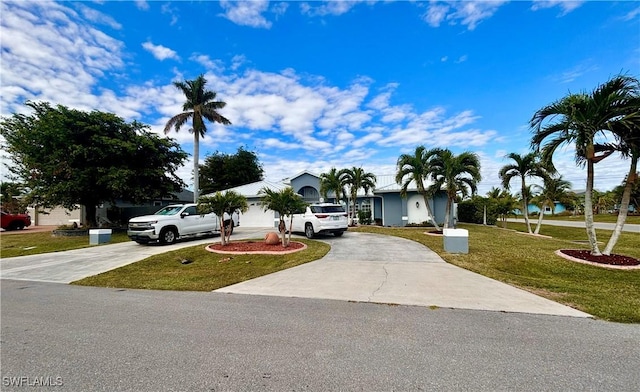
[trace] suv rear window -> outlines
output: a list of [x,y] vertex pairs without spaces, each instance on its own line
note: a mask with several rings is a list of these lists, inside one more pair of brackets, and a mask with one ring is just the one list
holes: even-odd
[[345,211],[343,207],[342,206],[334,205],[336,206],[330,205],[332,206],[310,206],[312,212],[315,213],[344,213]]

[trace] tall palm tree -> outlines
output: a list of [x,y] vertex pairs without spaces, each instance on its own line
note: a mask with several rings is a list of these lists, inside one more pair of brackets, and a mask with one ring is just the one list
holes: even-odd
[[215,101],[217,93],[204,89],[207,82],[203,75],[199,75],[196,79],[183,82],[173,82],[174,86],[179,89],[184,93],[186,100],[183,106],[183,112],[174,116],[167,121],[164,131],[167,135],[173,127],[177,133],[190,118],[192,121],[192,127],[188,130],[194,134],[194,167],[193,171],[194,181],[194,202],[198,202],[199,192],[199,138],[204,136],[207,130],[205,123],[205,119],[211,122],[227,125],[232,124],[229,120],[218,113],[218,110],[225,107],[226,103],[222,101]]
[[637,168],[640,155],[640,81],[636,78],[626,77],[618,83],[622,84],[621,93],[622,97],[621,100],[626,102],[626,114],[618,121],[610,124],[610,131],[614,134],[616,139],[615,148],[622,156],[630,158],[630,168],[628,174],[626,175],[616,225],[606,246],[602,254],[610,255],[622,231],[627,216],[633,188],[638,178]]
[[334,200],[338,204],[346,193],[344,184],[340,175],[340,173],[335,167],[330,169],[330,171],[326,173],[322,173],[320,176],[320,193],[326,200],[328,192],[333,192],[335,196]]
[[634,100],[629,98],[634,92],[633,84],[635,79],[624,76],[618,76],[593,89],[591,93],[570,94],[536,112],[530,121],[530,125],[533,129],[532,146],[536,151],[542,151],[542,160],[550,163],[555,152],[561,145],[575,143],[575,158],[578,165],[586,164],[587,170],[586,190],[584,204],[585,224],[592,255],[601,255],[593,222],[593,202],[592,198],[594,178],[594,169],[596,164],[615,152],[615,148],[609,144],[597,142],[599,136],[607,137],[607,132],[615,131],[614,134],[622,133],[621,129],[637,130],[637,86]]
[[551,209],[552,215],[555,215],[555,202],[557,201],[565,204],[569,199],[568,194],[571,188],[571,183],[563,179],[561,175],[559,176],[547,176],[543,178],[543,186],[540,193],[536,198],[539,203],[540,207],[538,222],[534,231],[534,234],[538,234],[543,220],[545,208],[548,205]]
[[431,176],[434,182],[429,188],[428,192],[435,195],[435,192],[444,188],[447,195],[447,202],[445,212],[445,216],[444,229],[448,228],[451,214],[452,206],[459,193],[463,198],[477,193],[477,183],[481,180],[480,165],[480,160],[477,154],[470,152],[464,152],[458,155],[454,155],[449,149],[439,149],[434,155],[431,161]]
[[430,196],[425,187],[424,182],[431,174],[431,166],[430,161],[437,149],[428,150],[423,146],[417,146],[413,155],[409,154],[403,154],[397,159],[396,181],[401,187],[400,196],[406,197],[408,188],[413,181],[415,183],[418,191],[423,197],[429,218],[434,225],[436,230],[440,232],[440,228],[436,221],[435,217],[432,211],[428,200]]
[[352,201],[351,222],[352,225],[355,219],[357,194],[360,189],[364,189],[365,193],[366,194],[375,188],[376,180],[376,176],[369,172],[365,172],[363,168],[353,167],[350,169],[344,169],[339,172],[339,175],[344,185],[349,186],[350,190],[350,196]]
[[504,188],[509,189],[512,179],[519,178],[521,182],[521,195],[523,208],[522,211],[528,232],[532,234],[532,231],[528,215],[528,210],[529,196],[528,198],[526,179],[533,177],[542,177],[544,176],[542,163],[541,165],[538,154],[534,152],[522,155],[515,153],[510,153],[505,157],[512,159],[515,163],[505,165],[500,169],[499,174]]

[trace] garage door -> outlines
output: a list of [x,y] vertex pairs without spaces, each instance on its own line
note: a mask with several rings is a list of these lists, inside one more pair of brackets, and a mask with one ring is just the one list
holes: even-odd
[[240,227],[275,227],[274,221],[275,213],[269,210],[268,211],[264,211],[261,205],[257,202],[250,202],[248,211],[240,215]]
[[46,226],[45,225],[55,226],[68,225],[72,224],[73,221],[80,222],[81,209],[78,209],[71,211],[58,207],[59,208],[47,209],[44,210],[48,213],[38,212],[37,214],[37,218],[34,225]]

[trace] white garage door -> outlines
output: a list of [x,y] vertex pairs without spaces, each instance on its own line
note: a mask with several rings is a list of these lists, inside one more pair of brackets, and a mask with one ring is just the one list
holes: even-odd
[[36,225],[44,226],[47,225],[55,226],[68,225],[72,224],[73,221],[80,222],[81,209],[78,209],[71,211],[58,207],[59,208],[47,209],[44,210],[49,213],[47,214],[40,212],[37,213]]
[[241,214],[240,219],[240,227],[274,227],[274,222],[275,212],[268,210],[265,212],[260,204],[256,202],[249,202],[249,210],[245,213]]

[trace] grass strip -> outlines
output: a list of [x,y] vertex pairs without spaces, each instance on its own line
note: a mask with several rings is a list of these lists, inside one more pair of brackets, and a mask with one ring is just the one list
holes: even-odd
[[[330,245],[322,242],[303,239],[294,239],[307,245],[307,249],[294,253],[279,255],[262,255],[258,254],[244,255],[219,254],[206,251],[205,244],[181,249],[153,256],[129,265],[71,283],[77,285],[122,288],[191,291],[209,291],[300,265],[323,257],[330,249]],[[190,260],[189,264],[182,264],[182,260]]]
[[[53,236],[51,232],[42,232],[40,233],[8,234],[0,235],[0,256],[4,258],[55,252],[105,245],[107,244],[93,245],[89,244],[90,240],[89,235],[71,237],[59,236]],[[112,233],[109,244],[130,241],[125,233]]]
[[[521,232],[489,226],[461,224],[457,227],[469,230],[469,254],[451,254],[443,251],[443,237],[430,236],[423,234],[428,228],[393,228],[369,226],[353,229],[358,231],[392,235],[413,240],[425,245],[437,253],[446,261],[452,264],[509,284],[586,312],[604,320],[629,323],[640,323],[640,270],[613,270],[569,261],[553,254],[557,249],[589,249],[585,245],[572,242],[587,240],[585,229],[549,226],[543,226],[543,234],[554,238],[535,237]],[[623,233],[613,252],[640,258],[640,235],[633,233]],[[598,230],[599,241],[607,241],[611,231]],[[524,224],[509,223],[509,228],[524,230]]]

